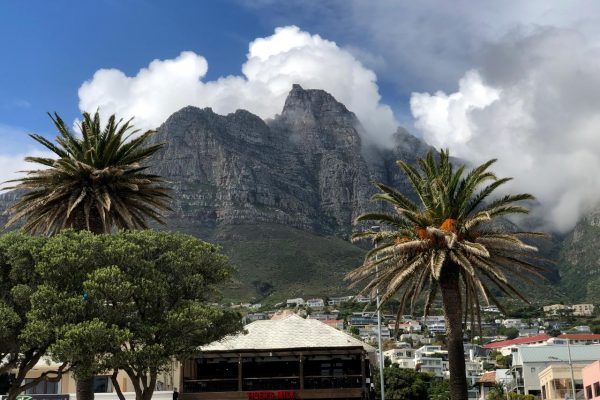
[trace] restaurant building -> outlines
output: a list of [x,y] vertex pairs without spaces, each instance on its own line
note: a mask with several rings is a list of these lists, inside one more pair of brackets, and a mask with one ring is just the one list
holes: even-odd
[[232,335],[203,347],[201,356],[182,363],[180,400],[220,399],[369,399],[371,391],[370,359],[375,358],[375,349],[345,333],[314,319],[304,319],[296,315],[290,315],[283,318],[253,322],[245,326],[246,333]]

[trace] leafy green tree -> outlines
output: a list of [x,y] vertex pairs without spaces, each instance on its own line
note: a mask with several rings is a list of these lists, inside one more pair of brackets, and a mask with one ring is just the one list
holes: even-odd
[[[79,127],[81,136],[74,134],[56,113],[50,116],[58,132],[55,144],[40,135],[32,134],[32,138],[52,152],[58,158],[38,157],[27,157],[26,160],[42,167],[28,172],[24,178],[13,180],[14,186],[7,188],[24,191],[19,200],[9,208],[10,217],[7,227],[19,222],[24,222],[23,230],[35,234],[52,235],[66,228],[90,231],[94,233],[107,233],[116,229],[146,228],[148,218],[162,223],[161,212],[169,209],[169,190],[163,185],[165,179],[147,172],[147,166],[143,164],[161,148],[162,144],[146,145],[147,139],[154,133],[150,131],[141,134],[131,126],[131,120],[125,122],[117,121],[114,115],[110,116],[106,125],[102,127],[98,111],[93,116],[84,112],[82,121]],[[93,400],[93,376],[84,376],[80,374],[77,383],[77,400]]]
[[480,322],[480,299],[494,303],[504,312],[504,307],[490,289],[495,286],[504,294],[526,300],[509,281],[508,276],[514,276],[532,283],[532,277],[543,278],[543,268],[534,264],[534,254],[537,249],[524,243],[521,238],[546,236],[535,232],[516,232],[505,229],[505,224],[494,223],[498,218],[510,215],[527,213],[528,209],[514,203],[534,198],[529,194],[506,195],[485,203],[490,195],[511,178],[498,179],[489,169],[496,160],[491,160],[465,173],[465,166],[454,168],[447,151],[442,151],[437,160],[432,151],[419,162],[421,171],[400,160],[398,164],[410,181],[420,203],[414,203],[404,194],[379,182],[376,186],[381,191],[373,196],[373,200],[387,203],[392,211],[363,214],[356,221],[381,225],[381,230],[367,229],[353,234],[353,240],[371,239],[375,248],[368,252],[362,265],[346,276],[356,285],[367,281],[364,291],[374,294],[378,289],[382,294],[382,304],[400,293],[399,315],[403,313],[404,306],[409,303],[412,309],[422,293],[426,293],[425,315],[440,292],[442,298],[448,338],[448,356],[451,370],[450,389],[454,400],[467,399],[467,383],[465,369],[463,338],[463,322],[467,319]]
[[440,380],[436,379],[433,380],[429,389],[429,393],[428,400],[450,400],[449,380]]
[[15,371],[13,379],[9,382],[8,393],[8,400],[14,400],[18,394],[36,385],[44,379],[53,380],[58,380],[66,369],[68,365],[63,365],[55,370],[50,370],[43,373],[37,378],[25,383],[25,377],[43,356],[57,337],[53,329],[40,336],[35,333],[31,335],[26,331],[27,327],[36,323],[35,317],[30,314],[31,306],[31,296],[36,290],[41,281],[39,275],[35,269],[35,257],[44,243],[44,239],[30,236],[21,232],[12,232],[5,235],[0,236],[0,322],[0,375]]
[[30,171],[25,177],[11,181],[16,184],[8,189],[24,190],[24,194],[9,210],[11,217],[6,226],[25,220],[24,230],[36,234],[53,234],[65,228],[86,229],[96,233],[109,233],[116,227],[122,229],[147,228],[147,218],[162,222],[160,212],[168,209],[169,194],[163,178],[147,173],[147,166],[143,165],[163,144],[145,145],[153,130],[139,135],[130,122],[117,121],[114,115],[110,116],[106,125],[102,129],[99,112],[92,116],[85,112],[80,126],[81,138],[71,132],[62,119],[56,114],[50,116],[59,134],[55,144],[40,135],[34,134],[30,136],[53,153],[58,158],[38,157],[26,157],[25,160],[39,165],[44,168]]
[[[431,377],[429,375],[415,371],[411,369],[404,369],[393,366],[384,369],[385,395],[385,400],[419,400],[428,398],[428,391],[430,384]],[[376,393],[376,399],[381,397],[380,391],[379,372],[374,375],[374,381]]]
[[499,330],[499,334],[507,337],[508,341],[516,338],[519,336],[519,331],[517,328],[513,327],[507,327],[509,328],[502,326]]
[[131,380],[138,400],[151,400],[159,372],[166,371],[173,358],[184,360],[198,353],[198,347],[242,328],[240,315],[210,304],[216,285],[229,279],[232,269],[218,248],[187,235],[167,232],[141,231],[124,231],[110,235],[95,235],[86,231],[66,231],[48,239],[40,252],[39,271],[45,282],[32,297],[33,313],[48,316],[36,329],[42,332],[56,326],[60,333],[59,339],[48,349],[55,360],[68,362],[77,379],[81,379],[113,370],[113,385],[122,398],[122,392],[115,375],[118,370],[124,370]]

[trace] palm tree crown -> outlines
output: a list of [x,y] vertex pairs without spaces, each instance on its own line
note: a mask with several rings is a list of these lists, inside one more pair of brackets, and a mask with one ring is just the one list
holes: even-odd
[[[420,295],[426,293],[425,316],[435,298],[446,273],[456,269],[464,299],[465,317],[479,318],[479,299],[494,303],[503,311],[502,305],[490,290],[490,283],[506,295],[526,300],[507,278],[514,275],[530,282],[532,276],[543,278],[544,268],[533,264],[535,248],[521,241],[525,237],[544,237],[543,233],[508,231],[491,222],[499,217],[512,214],[527,213],[527,209],[514,203],[524,200],[532,200],[533,196],[529,194],[506,195],[489,202],[483,203],[496,189],[511,179],[507,178],[498,179],[488,168],[497,160],[491,160],[473,169],[465,175],[465,166],[454,169],[447,151],[442,151],[437,162],[432,152],[419,161],[420,171],[402,161],[397,162],[410,181],[420,201],[420,206],[396,190],[380,183],[375,184],[380,191],[371,199],[388,203],[395,211],[391,213],[371,213],[360,216],[356,221],[369,221],[382,224],[382,230],[364,230],[353,235],[353,240],[371,239],[375,245],[374,249],[367,253],[363,265],[348,274],[347,278],[355,284],[368,280],[365,291],[374,293],[378,289],[382,291],[382,304],[400,292],[399,316],[409,302],[412,310]],[[486,181],[488,185],[479,189]]]
[[42,165],[42,169],[28,171],[25,177],[13,180],[15,185],[7,189],[24,190],[24,195],[8,210],[11,214],[7,227],[19,220],[25,220],[24,229],[34,234],[52,234],[64,228],[86,229],[96,233],[108,233],[114,228],[124,229],[147,228],[146,220],[151,219],[162,223],[160,211],[168,210],[169,190],[161,184],[166,181],[157,175],[149,174],[143,163],[164,144],[144,145],[153,131],[148,131],[139,135],[139,130],[134,130],[130,120],[123,123],[112,115],[105,126],[101,127],[99,112],[92,115],[83,112],[83,120],[79,126],[81,133],[80,138],[71,132],[56,113],[50,116],[59,134],[55,144],[36,133],[29,136],[55,154],[57,158],[43,157],[27,157],[26,161]]

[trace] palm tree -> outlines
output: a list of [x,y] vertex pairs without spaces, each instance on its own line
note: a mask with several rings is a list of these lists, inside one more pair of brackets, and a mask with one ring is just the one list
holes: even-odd
[[501,293],[527,301],[509,281],[508,277],[517,276],[530,283],[532,277],[543,278],[544,268],[534,265],[536,248],[520,240],[525,237],[544,237],[542,233],[509,231],[494,221],[503,216],[526,213],[528,209],[514,203],[534,198],[529,194],[508,195],[483,203],[496,189],[511,179],[507,178],[498,179],[488,168],[497,160],[491,160],[465,173],[465,165],[455,169],[451,162],[448,151],[442,151],[437,160],[430,151],[424,159],[419,160],[420,171],[402,161],[396,162],[411,182],[420,204],[416,204],[403,194],[383,184],[375,184],[380,191],[371,198],[392,206],[394,212],[369,213],[358,217],[357,222],[364,221],[381,224],[383,229],[368,229],[353,234],[353,241],[371,239],[375,246],[366,256],[362,265],[346,276],[355,285],[367,281],[363,292],[382,292],[381,305],[398,293],[400,300],[397,322],[406,305],[410,304],[411,310],[422,294],[426,294],[424,315],[426,316],[439,291],[442,299],[447,330],[450,371],[450,391],[452,400],[467,399],[467,384],[465,370],[463,338],[463,323],[470,319],[473,327],[475,320],[481,325],[480,312],[480,297],[487,303],[491,302],[504,309],[491,288],[495,286]]
[[64,122],[56,113],[50,117],[59,133],[55,144],[36,133],[29,136],[55,154],[57,158],[43,157],[27,157],[26,161],[38,164],[46,168],[29,171],[25,177],[10,181],[16,184],[6,189],[22,190],[25,194],[8,210],[11,215],[6,227],[24,219],[24,230],[34,234],[50,235],[66,228],[91,231],[95,233],[107,233],[115,228],[124,229],[147,228],[146,220],[150,219],[163,223],[160,212],[168,209],[168,189],[162,185],[165,181],[161,177],[147,173],[144,162],[164,144],[144,145],[154,131],[148,131],[138,136],[139,131],[134,130],[130,120],[124,123],[117,121],[114,115],[110,116],[105,127],[101,128],[100,117],[97,111],[93,117],[87,113],[83,113],[83,120],[80,125],[81,137],[77,136],[68,129]]
[[[22,196],[9,210],[11,217],[5,227],[11,226],[18,221],[24,220],[23,229],[33,234],[52,235],[66,228],[90,231],[97,234],[109,233],[114,229],[126,229],[147,228],[147,219],[162,223],[161,211],[169,210],[169,189],[162,185],[166,181],[157,175],[149,174],[145,163],[163,144],[145,145],[146,140],[154,133],[150,131],[141,134],[131,126],[131,121],[117,121],[114,115],[110,116],[106,125],[102,129],[99,112],[92,117],[89,113],[83,113],[83,120],[79,126],[81,133],[80,137],[71,132],[57,113],[50,117],[59,133],[55,144],[40,135],[34,134],[29,136],[55,154],[57,158],[43,157],[27,157],[26,161],[38,164],[45,168],[28,171],[25,177],[10,181],[16,184],[8,189],[22,190]],[[87,378],[77,379],[77,400],[94,400],[93,376]]]

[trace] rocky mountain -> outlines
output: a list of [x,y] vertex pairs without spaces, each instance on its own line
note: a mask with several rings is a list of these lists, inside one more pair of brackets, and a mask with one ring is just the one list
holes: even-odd
[[558,267],[561,279],[560,284],[563,292],[568,294],[574,301],[585,301],[600,304],[600,208],[598,208],[580,220],[573,230],[565,236],[560,247],[560,253],[558,257]]
[[[410,194],[410,185],[395,163],[399,158],[413,164],[431,148],[402,128],[397,131],[389,148],[383,150],[361,142],[362,126],[356,116],[332,96],[321,90],[307,90],[294,84],[280,114],[267,122],[243,109],[227,115],[218,115],[209,108],[186,107],[173,114],[158,129],[152,140],[166,144],[153,161],[153,171],[167,178],[174,189],[172,207],[174,211],[167,216],[167,228],[191,233],[203,239],[221,244],[238,269],[235,283],[225,288],[225,295],[232,299],[260,299],[268,296],[276,300],[287,297],[335,295],[351,293],[343,279],[345,273],[360,264],[365,251],[347,241],[352,228],[352,221],[366,210],[377,210],[379,206],[368,201],[374,190],[371,181],[384,182]],[[0,196],[0,209],[4,209],[16,198],[14,192]]]
[[[280,115],[266,122],[243,109],[225,116],[215,114],[210,108],[187,107],[175,113],[159,128],[154,140],[166,143],[164,150],[157,154],[155,172],[169,178],[175,188],[174,205],[175,212],[169,218],[183,224],[209,228],[230,225],[265,223],[279,224],[315,233],[345,237],[350,233],[352,220],[369,207],[368,200],[373,191],[371,180],[399,181],[406,186],[392,162],[399,156],[416,157],[429,149],[424,143],[402,131],[397,132],[397,150],[384,151],[383,158],[375,149],[363,148],[359,133],[363,129],[355,115],[326,92],[319,90],[306,90],[294,84]],[[367,162],[366,157],[377,160],[377,164]]]

